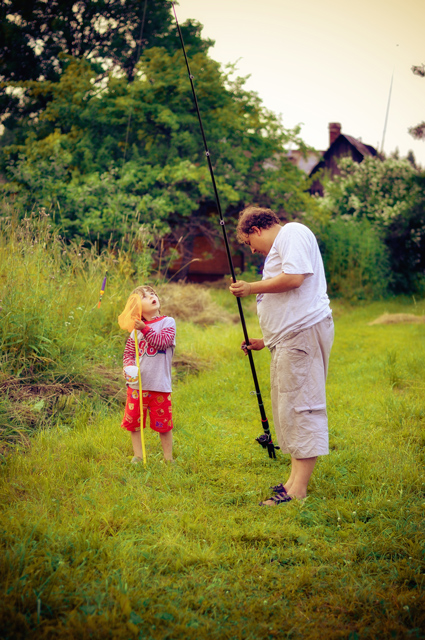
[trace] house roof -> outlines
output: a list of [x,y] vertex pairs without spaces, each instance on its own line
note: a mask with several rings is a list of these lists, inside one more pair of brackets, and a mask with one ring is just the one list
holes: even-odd
[[372,146],[363,144],[361,141],[349,135],[341,134],[344,137],[364,156],[376,156],[377,154],[376,150]]
[[310,176],[323,167],[328,159],[331,158],[338,143],[341,143],[341,139],[344,139],[353,147],[364,157],[372,157],[377,155],[377,152],[375,148],[369,145],[367,145],[352,136],[344,134],[340,134],[329,147],[324,153],[320,161],[314,166],[310,172]]

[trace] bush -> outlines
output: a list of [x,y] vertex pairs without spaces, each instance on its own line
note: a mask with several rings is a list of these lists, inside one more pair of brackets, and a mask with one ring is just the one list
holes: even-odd
[[415,201],[410,207],[407,215],[395,217],[388,226],[385,236],[385,243],[389,250],[394,290],[401,292],[413,292],[421,294],[425,293],[425,173],[414,177],[413,183],[417,193]]
[[330,296],[343,297],[350,300],[373,299],[380,298],[386,294],[391,280],[388,253],[375,228],[366,220],[359,221],[336,218],[321,224],[319,228],[315,229],[324,262]]
[[[407,160],[389,159],[382,161],[378,158],[366,158],[360,165],[345,157],[340,163],[341,174],[326,184],[324,197],[319,203],[323,215],[335,219],[347,219],[356,223],[369,222],[368,237],[374,229],[375,236],[380,238],[387,248],[391,276],[388,281],[389,288],[396,293],[420,292],[424,282],[425,268],[425,174],[417,171]],[[352,236],[355,227],[346,227]]]

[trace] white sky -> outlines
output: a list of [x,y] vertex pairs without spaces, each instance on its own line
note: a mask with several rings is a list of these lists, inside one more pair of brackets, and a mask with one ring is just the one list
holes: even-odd
[[365,143],[381,149],[391,78],[394,73],[391,101],[383,151],[389,153],[397,148],[404,157],[411,148],[419,164],[425,167],[425,141],[416,141],[408,134],[407,128],[425,120],[425,79],[413,74],[410,67],[425,63],[425,0],[288,0],[179,0],[176,9],[179,24],[192,17],[204,25],[202,36],[212,38],[217,44],[209,51],[212,58],[224,64],[237,62],[238,74],[244,76],[250,75],[246,88],[257,92],[267,108],[281,115],[284,126],[289,128],[302,123],[301,136],[307,144],[324,151],[329,147],[328,122],[341,122],[343,133],[359,138]]

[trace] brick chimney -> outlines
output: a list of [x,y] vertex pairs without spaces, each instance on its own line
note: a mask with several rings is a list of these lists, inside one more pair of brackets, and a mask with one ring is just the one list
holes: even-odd
[[339,123],[329,123],[328,127],[329,129],[329,146],[331,146],[341,133],[341,124]]

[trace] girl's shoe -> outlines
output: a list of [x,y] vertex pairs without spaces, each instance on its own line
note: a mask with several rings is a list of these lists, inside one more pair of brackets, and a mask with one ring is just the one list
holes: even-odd
[[139,462],[143,462],[142,458],[138,457],[139,456],[134,456],[131,461],[131,464],[138,464]]

